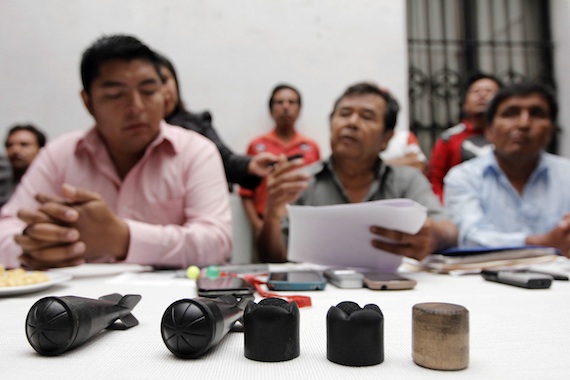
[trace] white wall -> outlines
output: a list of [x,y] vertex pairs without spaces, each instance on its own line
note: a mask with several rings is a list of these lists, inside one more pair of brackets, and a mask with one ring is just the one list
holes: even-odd
[[79,61],[82,51],[100,35],[119,33],[133,34],[172,59],[178,68],[183,97],[191,110],[209,109],[213,114],[216,128],[231,148],[242,153],[251,138],[272,128],[267,108],[267,100],[273,86],[279,82],[289,82],[301,90],[304,103],[298,128],[318,141],[324,154],[329,154],[327,117],[334,99],[351,83],[362,80],[372,80],[392,90],[403,107],[398,127],[407,129],[407,58],[405,1],[377,0],[231,0],[216,1],[190,0],[0,0],[0,88],[3,95],[0,104],[0,135],[3,141],[7,129],[16,122],[33,122],[47,131],[50,138],[75,129],[89,127],[92,121],[80,101]]
[[570,101],[570,43],[569,39],[570,33],[570,0],[551,0],[551,9],[552,31],[554,43],[554,53],[555,75],[557,83],[557,95],[560,108],[558,123],[562,130],[559,142],[559,153],[570,158],[570,109],[568,105]]

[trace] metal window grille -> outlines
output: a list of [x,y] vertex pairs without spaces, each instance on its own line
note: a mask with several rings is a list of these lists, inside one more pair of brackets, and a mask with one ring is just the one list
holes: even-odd
[[[527,80],[536,80],[554,87],[553,66],[553,49],[549,21],[549,0],[407,0],[407,12],[409,63],[409,89],[411,129],[418,137],[424,151],[427,155],[441,132],[459,122],[463,83],[469,74],[478,71],[497,76],[506,84]],[[557,151],[555,137],[549,151]]]

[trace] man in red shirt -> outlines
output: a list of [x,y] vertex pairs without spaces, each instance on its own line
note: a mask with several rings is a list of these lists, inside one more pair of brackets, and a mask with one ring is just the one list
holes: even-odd
[[[255,138],[250,143],[247,151],[247,155],[255,155],[262,152],[268,152],[278,155],[284,155],[288,156],[301,155],[305,165],[320,160],[319,147],[315,141],[297,132],[295,128],[295,123],[299,116],[301,105],[301,96],[298,90],[289,85],[281,84],[273,89],[269,102],[271,116],[275,122],[275,127],[271,132]],[[266,206],[267,196],[266,182],[264,179],[255,190],[240,188],[240,194],[247,215],[254,229],[256,235],[261,229]]]
[[446,130],[436,142],[432,151],[428,167],[428,178],[436,195],[443,201],[443,180],[448,171],[454,166],[462,162],[477,156],[487,151],[489,147],[484,135],[484,130],[486,125],[485,112],[488,104],[502,86],[501,82],[493,76],[481,73],[477,73],[469,78],[462,104],[462,112],[463,120],[458,124]]

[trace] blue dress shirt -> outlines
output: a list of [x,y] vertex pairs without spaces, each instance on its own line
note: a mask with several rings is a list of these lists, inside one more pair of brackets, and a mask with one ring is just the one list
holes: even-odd
[[445,207],[450,213],[460,232],[459,246],[509,246],[524,245],[526,236],[545,233],[556,227],[566,213],[570,213],[570,160],[547,153],[542,153],[537,167],[532,174],[521,195],[516,191],[500,168],[493,152],[489,153],[456,166],[448,173],[444,180],[445,187],[444,200]]

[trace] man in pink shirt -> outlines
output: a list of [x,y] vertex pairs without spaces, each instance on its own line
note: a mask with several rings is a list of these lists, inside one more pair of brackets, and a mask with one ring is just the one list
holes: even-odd
[[171,267],[185,267],[191,264],[202,265],[227,262],[231,252],[231,218],[225,174],[219,153],[215,145],[199,134],[166,124],[162,119],[164,114],[163,85],[159,74],[156,54],[134,37],[118,35],[100,38],[84,52],[81,67],[83,85],[82,98],[87,109],[96,121],[91,130],[73,132],[57,139],[46,146],[34,161],[11,199],[0,212],[0,263],[8,267],[23,265],[34,268],[46,268],[76,265],[87,262],[122,262]]

